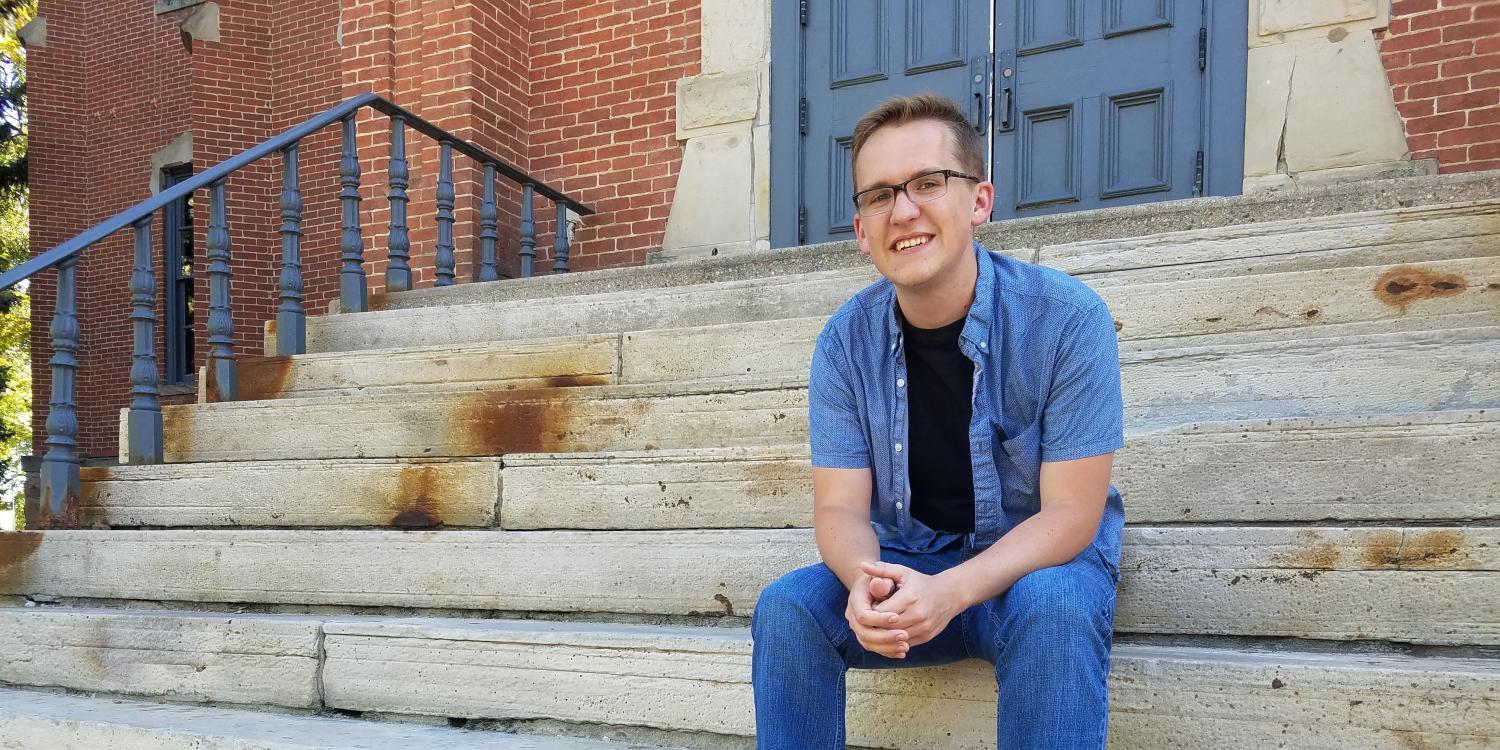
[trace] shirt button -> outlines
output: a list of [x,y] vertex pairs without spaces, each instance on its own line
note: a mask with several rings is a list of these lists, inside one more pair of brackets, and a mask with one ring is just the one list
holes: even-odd
[[904,507],[902,502],[897,501],[899,502],[896,503],[896,507],[899,511],[900,510]]
[[896,384],[898,388],[903,388],[906,381],[902,378],[897,378]]
[[981,341],[979,344],[979,348],[983,350],[987,349],[987,342]]
[[894,450],[897,452],[901,452],[902,450],[902,444],[898,443],[897,442],[894,446]]

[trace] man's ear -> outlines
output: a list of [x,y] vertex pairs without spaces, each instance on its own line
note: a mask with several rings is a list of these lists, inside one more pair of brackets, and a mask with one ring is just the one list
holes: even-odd
[[989,221],[992,213],[995,194],[995,187],[990,181],[978,182],[971,218],[971,225],[977,227]]
[[853,219],[853,223],[854,231],[862,253],[868,256],[870,252],[867,235],[863,226],[862,217],[856,210]]

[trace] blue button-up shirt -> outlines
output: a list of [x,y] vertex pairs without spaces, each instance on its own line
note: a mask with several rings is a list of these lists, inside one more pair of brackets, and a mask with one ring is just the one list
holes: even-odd
[[[1065,273],[992,253],[975,242],[978,265],[977,288],[958,342],[961,352],[974,363],[973,407],[969,433],[975,500],[975,529],[970,544],[983,549],[1040,509],[1039,464],[1105,454],[1123,447],[1123,407],[1116,331],[1107,306],[1093,290]],[[815,467],[872,469],[871,519],[882,545],[915,552],[934,551],[958,539],[958,535],[931,530],[912,516],[906,445],[908,422],[907,372],[893,284],[883,279],[858,292],[833,315],[818,338],[810,373],[809,410],[812,463]],[[1124,515],[1121,496],[1111,485],[1104,515],[1092,547],[1117,571]]]

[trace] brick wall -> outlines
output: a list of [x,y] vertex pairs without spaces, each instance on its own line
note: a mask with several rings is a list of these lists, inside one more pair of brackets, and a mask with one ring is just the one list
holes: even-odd
[[1397,107],[1405,123],[1409,149],[1414,159],[1437,158],[1442,173],[1500,169],[1500,0],[1393,0],[1389,28],[1379,43]]

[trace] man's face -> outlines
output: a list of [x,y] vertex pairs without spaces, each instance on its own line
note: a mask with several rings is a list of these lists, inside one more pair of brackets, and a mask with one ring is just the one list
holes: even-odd
[[[972,252],[973,228],[989,219],[993,194],[993,185],[955,177],[948,180],[946,195],[928,202],[917,203],[904,193],[899,191],[889,212],[867,217],[856,213],[853,226],[863,252],[871,257],[880,273],[901,288],[917,289],[958,269]],[[944,123],[932,120],[920,120],[878,129],[864,143],[855,166],[855,192],[876,186],[901,184],[918,175],[942,169],[964,172],[956,157],[952,134]]]

